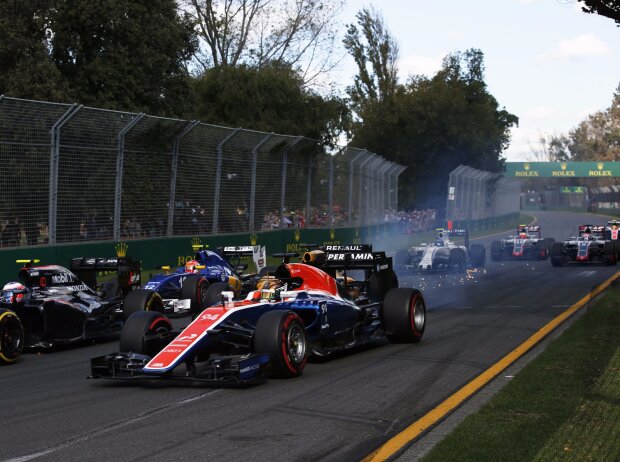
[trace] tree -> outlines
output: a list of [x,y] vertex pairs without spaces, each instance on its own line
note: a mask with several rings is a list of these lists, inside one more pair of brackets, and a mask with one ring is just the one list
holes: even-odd
[[616,0],[577,0],[586,5],[581,7],[585,13],[602,15],[603,16],[614,20],[619,27],[620,25],[620,1]]
[[303,88],[303,78],[289,66],[273,63],[261,68],[246,66],[212,68],[204,73],[194,84],[196,110],[195,117],[207,123],[246,128],[268,132],[295,135],[301,135],[327,143],[334,143],[340,133],[349,131],[350,113],[344,100],[336,96],[324,97],[310,90]]
[[183,116],[191,111],[187,65],[196,47],[192,23],[187,15],[179,17],[174,0],[104,0],[93,3],[87,0],[57,0],[51,23],[53,34],[51,38],[52,57],[57,68],[69,84],[73,98],[81,103],[105,108],[155,113],[160,115]]
[[67,99],[67,88],[61,75],[55,67],[50,57],[46,42],[49,37],[49,24],[50,0],[34,0],[27,2],[16,0],[0,2],[0,93],[7,96],[58,101]]
[[242,64],[260,68],[274,63],[287,64],[297,71],[305,86],[314,84],[320,76],[331,70],[335,64],[334,45],[337,34],[336,18],[342,9],[344,1],[308,0],[185,0],[187,9],[191,11],[197,23],[197,32],[205,46],[195,57],[203,68],[237,66]]
[[359,113],[363,113],[366,105],[371,105],[380,101],[385,101],[395,94],[398,82],[397,72],[398,44],[385,25],[383,19],[379,13],[373,9],[362,9],[356,16],[359,25],[352,24],[347,26],[347,32],[343,42],[346,49],[353,57],[358,69],[358,73],[354,78],[354,85],[348,89],[353,105]]

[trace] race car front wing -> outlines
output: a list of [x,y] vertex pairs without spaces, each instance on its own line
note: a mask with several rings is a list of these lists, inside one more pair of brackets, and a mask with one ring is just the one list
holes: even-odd
[[242,356],[218,356],[197,365],[188,362],[183,373],[172,371],[160,374],[146,373],[143,369],[151,359],[148,355],[118,352],[91,358],[91,374],[88,379],[106,379],[132,381],[147,381],[160,380],[190,382],[197,382],[210,385],[242,385],[264,380],[263,370],[269,359],[268,354],[253,354]]

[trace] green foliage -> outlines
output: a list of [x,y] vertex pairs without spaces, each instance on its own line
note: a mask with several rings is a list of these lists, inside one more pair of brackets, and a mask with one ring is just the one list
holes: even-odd
[[288,66],[273,63],[260,68],[246,66],[213,68],[207,71],[194,82],[194,89],[196,110],[195,117],[207,123],[228,126],[241,127],[268,132],[297,135],[320,140],[327,143],[334,142],[340,133],[348,131],[350,123],[350,113],[344,100],[335,96],[325,98],[308,90],[304,90],[300,76]]
[[357,112],[361,120],[353,127],[353,140],[357,146],[362,146],[385,157],[408,167],[402,177],[406,181],[400,181],[400,204],[406,206],[442,208],[445,204],[446,186],[450,172],[460,164],[489,171],[500,171],[503,165],[501,154],[509,145],[511,127],[518,122],[518,118],[499,106],[498,102],[487,90],[484,80],[483,52],[472,49],[462,53],[454,53],[447,56],[440,71],[434,77],[412,76],[407,84],[398,86],[394,95],[379,101],[369,101]]
[[50,0],[34,0],[26,2],[17,0],[9,1],[0,2],[0,94],[33,99],[54,100],[62,100],[67,98],[67,90],[65,82],[51,60],[46,46],[47,30],[49,24]]
[[69,83],[73,97],[81,103],[104,108],[148,112],[160,115],[182,116],[191,110],[189,94],[188,74],[185,65],[189,61],[196,46],[192,25],[188,17],[179,18],[174,0],[103,0],[96,2],[85,0],[65,1],[57,1],[51,24],[54,32],[51,42],[53,59],[58,69]]
[[596,14],[612,19],[616,22],[617,26],[620,26],[620,1],[616,0],[577,0],[581,3],[586,5],[581,7],[585,13]]

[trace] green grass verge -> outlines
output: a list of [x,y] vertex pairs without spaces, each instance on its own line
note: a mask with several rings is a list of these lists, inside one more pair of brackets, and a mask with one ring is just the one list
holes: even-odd
[[476,413],[468,417],[424,458],[424,462],[453,460],[466,461],[522,461],[527,460],[620,461],[620,287],[611,287],[606,294],[542,353],[521,371],[493,398]]

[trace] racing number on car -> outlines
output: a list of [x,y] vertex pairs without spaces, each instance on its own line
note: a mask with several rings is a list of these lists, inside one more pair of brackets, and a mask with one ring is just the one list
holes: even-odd
[[208,314],[203,314],[200,318],[200,320],[209,320],[214,321],[218,319],[220,315],[221,314],[214,314],[206,313]]

